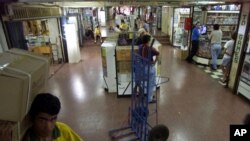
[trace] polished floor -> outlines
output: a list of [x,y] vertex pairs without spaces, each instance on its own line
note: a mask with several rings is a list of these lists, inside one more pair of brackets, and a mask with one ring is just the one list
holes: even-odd
[[[207,75],[204,71],[193,64],[189,64],[176,58],[174,49],[169,46],[163,46],[161,53],[162,57],[161,75],[164,77],[169,77],[170,81],[161,85],[158,96],[158,116],[159,123],[167,125],[170,130],[170,134],[169,141],[229,141],[229,124],[241,124],[246,114],[250,112],[250,102],[242,97],[234,94],[229,90],[220,85],[216,80]],[[119,128],[127,125],[128,115],[128,108],[130,104],[130,98],[117,98],[115,93],[111,94],[107,93],[103,88],[103,78],[99,43],[93,45],[92,41],[88,41],[81,50],[82,62],[75,64],[66,64],[49,79],[48,86],[48,91],[56,95],[60,98],[62,104],[62,108],[58,119],[68,124],[86,141],[109,141],[108,131],[112,129]],[[151,125],[155,125],[155,115],[151,115],[149,119]],[[150,105],[151,109],[156,105]]]

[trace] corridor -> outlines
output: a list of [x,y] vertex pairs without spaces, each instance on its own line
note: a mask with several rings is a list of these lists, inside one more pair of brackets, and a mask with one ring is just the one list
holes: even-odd
[[[168,141],[229,141],[229,124],[241,124],[246,114],[250,112],[250,102],[238,95],[233,95],[231,91],[220,85],[216,80],[212,78],[203,71],[193,64],[190,64],[176,58],[175,53],[173,48],[169,46],[163,46],[161,51],[162,55],[161,62],[161,76],[170,78],[170,81],[161,85],[158,94],[158,119],[160,124],[164,124],[168,126],[170,130],[170,136]],[[109,141],[108,131],[113,129],[122,127],[127,125],[128,117],[128,108],[130,104],[130,98],[117,98],[115,93],[111,94],[107,93],[103,88],[103,79],[101,59],[101,54],[100,44],[94,44],[93,41],[86,41],[85,46],[81,50],[81,62],[76,64],[65,64],[54,76],[49,79],[48,86],[48,91],[60,98],[62,104],[62,108],[58,119],[68,124],[86,141]],[[155,115],[149,116],[149,122],[153,127],[155,124]],[[150,104],[150,108],[156,107],[154,104]]]

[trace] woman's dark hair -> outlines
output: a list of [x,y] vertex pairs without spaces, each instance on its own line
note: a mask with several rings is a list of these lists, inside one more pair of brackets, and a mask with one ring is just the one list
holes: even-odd
[[169,129],[164,125],[157,125],[151,129],[149,133],[149,136],[148,141],[166,141],[168,139],[169,135]]
[[146,44],[150,41],[151,37],[150,35],[144,35],[142,38],[142,43],[145,44]]
[[214,26],[213,24],[213,29],[215,30],[219,30],[219,26],[220,28],[219,24],[215,24]]
[[231,38],[234,40],[238,39],[237,38],[237,32],[235,31],[231,34]]
[[59,113],[61,106],[60,100],[55,96],[49,93],[39,93],[34,99],[32,103],[28,114],[32,120],[34,120],[36,116],[40,113],[46,113],[50,115],[57,115]]

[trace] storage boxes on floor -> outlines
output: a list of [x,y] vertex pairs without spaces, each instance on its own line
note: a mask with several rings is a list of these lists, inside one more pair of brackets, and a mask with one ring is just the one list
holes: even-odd
[[28,126],[24,120],[31,104],[31,103],[36,95],[41,92],[45,92],[45,88],[47,83],[48,78],[49,66],[49,59],[45,57],[37,55],[33,53],[26,51],[18,49],[12,49],[0,54],[0,92],[1,90],[0,99],[0,140],[8,141],[5,137],[11,140],[20,140],[23,133],[27,128]]

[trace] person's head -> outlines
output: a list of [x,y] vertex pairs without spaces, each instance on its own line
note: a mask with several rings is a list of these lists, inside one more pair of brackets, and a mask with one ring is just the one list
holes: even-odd
[[141,36],[145,35],[146,32],[144,28],[140,28],[138,31],[139,36]]
[[121,23],[125,23],[125,22],[122,18]]
[[39,93],[34,99],[32,103],[29,111],[28,114],[32,122],[32,128],[37,135],[41,137],[47,137],[51,135],[53,130],[55,127],[55,123],[57,119],[57,116],[61,108],[61,104],[59,99],[55,96],[49,93]]
[[142,40],[143,45],[144,44],[148,44],[150,42],[151,38],[151,36],[146,34],[147,35],[143,35]]
[[199,28],[200,26],[200,22],[196,22],[195,24],[196,25],[194,26]]
[[237,38],[237,32],[235,30],[232,34],[231,32],[231,38],[234,40],[238,39]]
[[245,116],[244,123],[244,124],[249,125],[250,125],[250,114],[248,114]]
[[97,25],[96,28],[99,28],[99,25]]
[[153,14],[154,13],[150,12],[150,16],[153,16]]
[[219,30],[219,26],[220,28],[219,24],[214,24],[213,27],[214,30]]
[[157,125],[155,126],[150,130],[149,135],[148,141],[167,141],[167,140],[169,136],[169,129],[164,125]]

